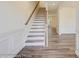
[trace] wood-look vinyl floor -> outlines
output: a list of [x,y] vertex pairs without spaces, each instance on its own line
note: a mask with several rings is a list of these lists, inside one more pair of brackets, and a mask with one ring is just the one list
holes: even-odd
[[48,43],[48,47],[25,47],[17,54],[16,58],[77,58],[76,54],[75,53],[75,35],[71,34],[64,34],[60,36],[54,32],[53,31],[55,30],[49,30],[49,36]]

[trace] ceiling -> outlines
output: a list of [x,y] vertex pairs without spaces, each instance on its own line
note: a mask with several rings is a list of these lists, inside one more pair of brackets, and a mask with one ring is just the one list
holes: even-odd
[[48,8],[48,12],[51,13],[56,13],[57,10],[59,6],[62,2],[56,1],[46,1],[45,3],[47,4]]
[[51,13],[56,13],[58,9],[59,6],[77,6],[79,4],[78,0],[77,2],[75,1],[44,1],[44,2],[48,7],[48,12]]

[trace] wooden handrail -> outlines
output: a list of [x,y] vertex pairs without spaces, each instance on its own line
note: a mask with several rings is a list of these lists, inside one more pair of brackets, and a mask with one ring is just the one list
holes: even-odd
[[26,26],[28,24],[31,18],[35,11],[39,4],[39,0],[35,7],[33,11],[25,24]]

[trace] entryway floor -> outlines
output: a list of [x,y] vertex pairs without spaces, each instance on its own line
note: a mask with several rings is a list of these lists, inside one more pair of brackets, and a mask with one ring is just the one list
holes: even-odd
[[25,47],[17,54],[16,58],[77,58],[76,54],[75,53],[75,35],[73,34],[64,34],[60,36],[58,34],[54,34],[52,33],[54,32],[49,30],[49,36],[48,43],[48,47]]

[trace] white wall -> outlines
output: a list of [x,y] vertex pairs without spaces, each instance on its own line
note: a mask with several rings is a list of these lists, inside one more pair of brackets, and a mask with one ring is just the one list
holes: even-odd
[[8,2],[0,2],[0,57],[14,57],[24,46],[25,41],[24,37],[25,39],[24,34],[28,35],[26,33],[28,32],[26,30],[28,29],[24,27],[28,27],[24,25],[26,24],[25,23],[28,19],[28,18],[32,12],[37,2],[28,2],[30,1],[26,2],[25,1],[23,2],[10,2],[6,1]]
[[46,6],[44,1],[40,1],[39,7],[40,6],[42,8],[46,7]]
[[59,34],[68,33],[76,33],[76,9],[73,7],[69,7],[63,6],[65,7],[60,7],[58,13],[59,25]]
[[0,33],[2,33],[9,32],[14,30],[23,28],[25,25],[24,25],[27,20],[29,16],[32,12],[35,6],[35,3],[33,2],[0,2]]

